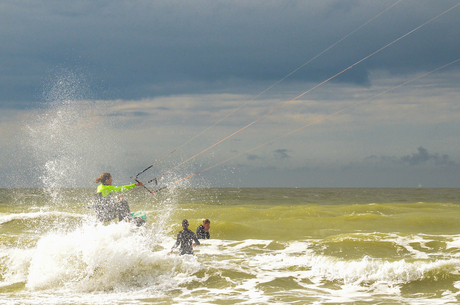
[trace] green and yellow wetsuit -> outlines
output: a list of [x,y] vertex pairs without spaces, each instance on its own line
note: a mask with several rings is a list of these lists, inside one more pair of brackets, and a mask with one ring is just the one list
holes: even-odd
[[96,216],[99,221],[103,222],[107,222],[112,220],[118,217],[120,221],[127,217],[131,217],[130,210],[129,206],[126,200],[119,200],[116,198],[112,198],[111,194],[115,192],[119,192],[131,189],[135,187],[135,184],[128,185],[122,186],[116,186],[100,184],[97,188],[97,192],[95,198],[95,202]]

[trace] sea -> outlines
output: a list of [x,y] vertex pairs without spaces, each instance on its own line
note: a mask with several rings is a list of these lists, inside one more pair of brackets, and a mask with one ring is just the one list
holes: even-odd
[[[0,190],[0,304],[431,304],[460,304],[460,189],[455,189],[285,188],[183,188],[167,189],[153,195],[140,188],[127,191],[124,196],[133,211],[144,211],[147,215],[147,224],[139,227],[127,222],[97,223],[92,202],[95,189],[40,189],[11,188]],[[191,229],[195,230],[205,217],[211,220],[210,238],[195,248],[194,255],[179,256],[177,250],[170,254],[183,219],[188,219]]]

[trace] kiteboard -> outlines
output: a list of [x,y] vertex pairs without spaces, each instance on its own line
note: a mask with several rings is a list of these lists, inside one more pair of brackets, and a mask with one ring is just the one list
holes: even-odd
[[147,216],[145,212],[143,211],[140,211],[136,212],[132,212],[131,215],[133,218],[140,218],[144,220],[147,220]]
[[143,211],[139,211],[137,212],[132,212],[131,215],[133,218],[134,222],[138,227],[141,226],[146,223],[147,217],[146,213]]

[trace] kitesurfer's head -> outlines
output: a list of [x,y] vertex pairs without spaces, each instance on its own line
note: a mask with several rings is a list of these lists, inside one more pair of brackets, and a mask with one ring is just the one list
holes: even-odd
[[189,227],[189,223],[187,219],[184,219],[182,222],[182,227],[185,229]]
[[100,177],[96,179],[95,183],[101,183],[105,185],[111,185],[112,181],[112,177],[110,173],[102,173]]

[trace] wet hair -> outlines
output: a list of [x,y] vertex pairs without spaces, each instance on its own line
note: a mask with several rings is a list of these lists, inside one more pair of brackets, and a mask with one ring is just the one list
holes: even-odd
[[100,177],[96,179],[95,183],[101,183],[105,185],[106,185],[106,182],[109,178],[110,180],[111,174],[109,173],[102,173]]
[[210,224],[210,220],[208,219],[204,219],[203,222],[203,224]]
[[184,219],[182,222],[182,227],[184,228],[188,228],[189,224],[187,219]]

